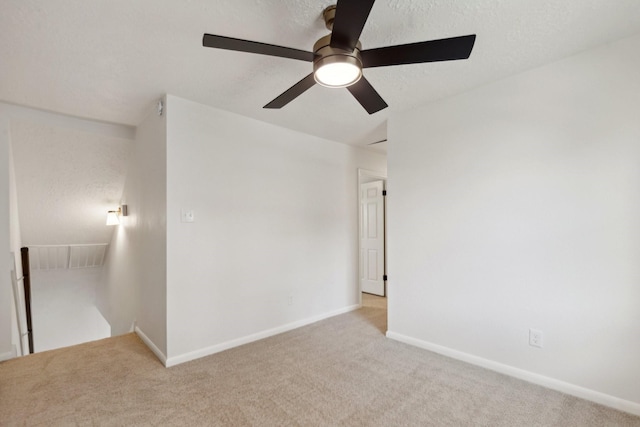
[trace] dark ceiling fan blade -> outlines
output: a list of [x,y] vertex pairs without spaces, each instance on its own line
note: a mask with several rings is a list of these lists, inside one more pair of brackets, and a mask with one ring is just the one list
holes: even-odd
[[291,87],[276,98],[262,108],[274,109],[278,109],[283,107],[300,95],[310,88],[315,85],[315,81],[313,72]]
[[333,48],[341,49],[351,51],[355,48],[375,0],[338,0],[335,15],[330,45]]
[[356,83],[346,88],[351,92],[351,93],[365,109],[370,115],[388,107],[387,104],[376,91],[370,83],[363,77]]
[[257,42],[209,34],[204,34],[203,39],[203,46],[207,47],[246,52],[295,59],[311,62],[314,60],[314,54],[311,52],[285,47]]
[[361,52],[363,68],[418,63],[454,60],[467,59],[470,55],[476,39],[476,35],[463,36],[429,41],[400,45],[365,50]]

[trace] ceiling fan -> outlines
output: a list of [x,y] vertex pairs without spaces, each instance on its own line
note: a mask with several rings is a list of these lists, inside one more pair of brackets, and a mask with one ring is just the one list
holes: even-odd
[[330,88],[347,88],[368,113],[372,114],[387,107],[386,103],[362,74],[362,68],[465,59],[470,56],[476,36],[471,35],[392,46],[363,50],[359,38],[375,0],[338,0],[336,5],[327,7],[323,13],[326,25],[332,33],[319,39],[314,45],[312,52],[280,46],[210,34],[203,34],[203,46],[207,47],[254,53],[313,62],[313,72],[267,104],[263,108],[278,109],[283,107],[317,83]]

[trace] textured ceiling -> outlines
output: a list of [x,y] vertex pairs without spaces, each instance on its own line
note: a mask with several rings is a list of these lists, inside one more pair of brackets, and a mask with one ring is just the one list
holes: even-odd
[[369,69],[364,73],[391,107],[369,117],[347,91],[316,86],[281,110],[262,110],[262,106],[310,72],[311,65],[305,62],[201,47],[202,34],[206,32],[309,50],[317,39],[327,33],[320,14],[331,1],[297,0],[91,0],[2,0],[0,18],[0,100],[99,120],[135,125],[142,119],[146,107],[165,92],[314,135],[347,143],[364,144],[385,138],[387,116],[394,111],[408,109],[618,39],[640,33],[640,0],[478,0],[453,2],[449,0],[378,0],[360,37],[364,48],[369,48],[477,33],[477,41],[470,60]]
[[98,135],[68,128],[45,125],[25,120],[11,120],[11,138],[16,177],[21,237],[23,245],[56,245],[98,243],[109,243],[114,229],[105,225],[107,211],[117,208],[124,184],[127,160],[131,144],[130,140]]

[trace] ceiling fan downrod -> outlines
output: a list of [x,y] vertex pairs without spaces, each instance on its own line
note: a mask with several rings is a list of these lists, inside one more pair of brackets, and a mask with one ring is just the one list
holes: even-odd
[[333,25],[335,17],[336,9],[337,5],[331,5],[324,9],[323,14],[323,16],[325,23],[326,28],[330,31],[334,30],[333,29]]

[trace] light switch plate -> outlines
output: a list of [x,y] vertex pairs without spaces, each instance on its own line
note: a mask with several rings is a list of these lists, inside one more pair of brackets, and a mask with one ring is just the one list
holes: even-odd
[[195,221],[195,215],[193,210],[189,209],[182,209],[181,212],[181,222],[188,223],[196,222]]

